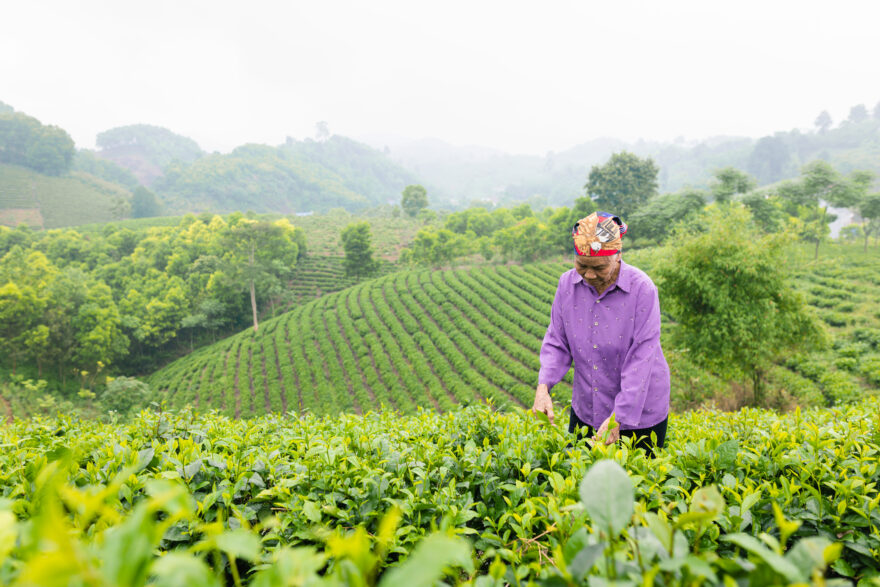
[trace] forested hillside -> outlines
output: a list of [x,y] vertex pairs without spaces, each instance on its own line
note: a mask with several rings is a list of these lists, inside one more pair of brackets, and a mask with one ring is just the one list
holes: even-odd
[[208,155],[189,164],[176,162],[166,168],[164,176],[154,187],[166,200],[170,208],[179,211],[205,211],[228,212],[236,210],[252,210],[258,212],[325,212],[338,206],[353,212],[381,204],[393,203],[399,200],[403,188],[416,181],[413,175],[396,165],[378,151],[343,137],[332,137],[323,142],[309,141],[302,142],[290,141],[285,146],[247,145],[237,148],[227,155],[218,154]]
[[97,155],[131,172],[142,185],[149,186],[164,175],[165,168],[174,161],[189,163],[201,157],[205,154],[195,141],[164,128],[143,124],[138,124],[110,129],[99,133],[96,138],[98,148]]

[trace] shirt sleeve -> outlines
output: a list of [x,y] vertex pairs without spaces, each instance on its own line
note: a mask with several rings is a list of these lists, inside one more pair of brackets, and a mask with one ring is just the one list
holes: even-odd
[[652,380],[652,372],[656,365],[658,353],[662,352],[660,348],[660,338],[661,322],[658,292],[656,286],[652,285],[641,288],[636,301],[633,335],[633,341],[626,353],[621,368],[620,391],[615,398],[614,407],[616,419],[624,429],[641,429],[640,422]]
[[561,308],[564,288],[563,284],[563,278],[560,279],[551,309],[551,319],[543,340],[540,352],[540,368],[538,380],[539,384],[547,384],[551,388],[561,381],[571,367],[572,358],[564,326],[563,313]]

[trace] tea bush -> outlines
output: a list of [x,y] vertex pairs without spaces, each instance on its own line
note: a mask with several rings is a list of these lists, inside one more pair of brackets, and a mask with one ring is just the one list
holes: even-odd
[[839,578],[868,581],[880,572],[880,401],[872,396],[847,407],[780,414],[753,409],[730,413],[700,410],[671,417],[667,447],[654,460],[625,443],[611,447],[567,446],[571,439],[561,422],[549,427],[523,412],[502,413],[484,404],[443,414],[424,411],[405,418],[390,412],[322,418],[271,415],[238,422],[216,414],[143,412],[129,424],[100,423],[67,417],[36,418],[6,426],[0,433],[0,583],[14,585],[288,585],[292,584],[427,585],[439,580],[472,585],[579,584],[584,580],[667,584],[785,584]]

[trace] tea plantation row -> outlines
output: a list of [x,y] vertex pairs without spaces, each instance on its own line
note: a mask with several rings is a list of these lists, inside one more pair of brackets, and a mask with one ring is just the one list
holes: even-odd
[[[232,417],[251,417],[270,412],[305,411],[319,415],[343,411],[361,413],[384,406],[411,415],[419,406],[442,411],[490,398],[497,405],[530,406],[539,366],[538,355],[559,275],[570,267],[556,262],[510,267],[487,266],[464,270],[398,272],[330,294],[263,324],[258,334],[248,330],[171,364],[149,378],[157,398],[177,408],[190,404],[201,409],[217,409]],[[782,405],[828,405],[851,400],[880,383],[880,320],[876,314],[880,288],[872,270],[880,274],[880,262],[844,257],[806,267],[798,279],[799,286],[836,333],[836,348],[816,356],[796,357],[769,372],[770,386],[780,394]],[[689,363],[686,354],[664,346],[672,370],[673,406],[680,410],[729,393],[727,385]],[[571,397],[571,374],[554,392],[563,404]],[[635,265],[651,268],[647,257]]]

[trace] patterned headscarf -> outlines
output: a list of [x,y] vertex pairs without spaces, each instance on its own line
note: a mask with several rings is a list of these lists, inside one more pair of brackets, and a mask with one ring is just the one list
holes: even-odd
[[610,256],[619,252],[622,248],[622,237],[627,231],[627,225],[618,217],[612,214],[604,212],[595,212],[575,223],[572,232],[576,255],[589,256]]

